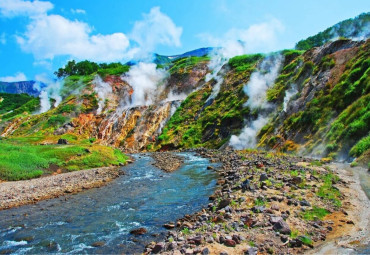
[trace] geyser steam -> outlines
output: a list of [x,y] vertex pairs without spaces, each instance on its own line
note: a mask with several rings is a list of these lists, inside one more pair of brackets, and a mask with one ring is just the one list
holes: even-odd
[[122,78],[132,86],[133,90],[132,98],[131,103],[128,107],[133,107],[137,106],[148,105],[155,103],[163,88],[162,84],[163,85],[168,74],[165,70],[156,68],[156,64],[152,63],[145,63],[141,62],[136,65],[131,67],[128,73]]
[[[62,99],[60,93],[63,86],[63,81],[57,80],[53,80],[43,75],[38,75],[36,78],[37,82],[34,85],[34,89],[41,91],[39,96],[40,100],[40,112],[38,113],[43,113],[49,110],[52,106],[50,100],[52,99],[55,101],[53,106],[56,107],[61,103]],[[47,85],[45,86],[47,87],[41,87],[40,81],[41,82]]]
[[110,93],[112,93],[112,88],[109,83],[103,82],[103,81],[99,75],[98,75],[94,78],[93,82],[95,85],[94,90],[97,94],[99,98],[98,108],[97,110],[97,114],[99,114],[101,113],[103,109],[107,98]]
[[268,123],[268,110],[273,106],[266,101],[266,95],[267,89],[273,85],[281,66],[282,58],[280,55],[272,55],[265,58],[258,68],[260,69],[252,74],[249,82],[244,87],[244,91],[250,99],[244,104],[252,109],[258,109],[259,115],[257,119],[248,122],[239,136],[232,135],[229,143],[233,148],[238,149],[252,148],[255,147],[257,142],[256,137],[261,128]]

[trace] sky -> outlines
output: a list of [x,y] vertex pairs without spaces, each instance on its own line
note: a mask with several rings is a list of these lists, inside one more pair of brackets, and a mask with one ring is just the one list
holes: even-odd
[[370,11],[370,1],[366,0],[349,1],[345,0],[304,1],[286,0],[187,0],[180,1],[168,0],[137,0],[133,1],[111,0],[69,0],[42,0],[37,1],[27,0],[0,0],[0,81],[40,80],[53,77],[53,73],[72,59],[77,61],[88,60],[98,62],[126,62],[133,59],[150,62],[150,57],[153,52],[163,55],[174,55],[202,47],[230,47],[237,42],[242,42],[244,46],[241,53],[269,52],[294,47],[295,43],[319,32],[345,19],[352,18],[364,12]]

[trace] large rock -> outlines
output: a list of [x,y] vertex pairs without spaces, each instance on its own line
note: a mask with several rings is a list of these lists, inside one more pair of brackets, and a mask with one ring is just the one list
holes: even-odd
[[137,229],[132,230],[131,229],[130,234],[137,235],[142,235],[148,232],[147,231],[145,228],[139,228]]
[[68,141],[65,139],[59,139],[58,142],[59,145],[64,145],[68,144]]
[[273,228],[274,230],[283,234],[290,234],[291,232],[291,230],[288,224],[280,217],[271,217],[274,218],[274,222]]

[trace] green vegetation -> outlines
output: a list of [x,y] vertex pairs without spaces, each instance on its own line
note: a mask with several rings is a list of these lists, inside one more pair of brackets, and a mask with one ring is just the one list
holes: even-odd
[[253,54],[251,55],[246,55],[236,56],[230,59],[228,63],[228,64],[238,72],[247,71],[245,70],[253,69],[256,62],[262,59],[264,55],[260,54]]
[[299,236],[298,238],[301,242],[302,240],[302,243],[308,246],[312,246],[313,242],[311,238],[306,235],[302,236]]
[[366,151],[370,149],[370,135],[367,136],[358,141],[356,145],[352,147],[349,154],[354,157],[358,157],[364,153]]
[[328,212],[326,209],[314,206],[313,207],[311,210],[307,210],[301,214],[302,218],[306,220],[311,221],[316,220],[316,218],[322,220],[325,216],[329,214],[329,210]]
[[172,65],[169,71],[172,74],[176,72],[186,72],[190,70],[196,65],[202,62],[206,62],[210,61],[210,57],[209,56],[205,56],[201,57],[192,56],[190,57],[186,57],[178,59],[175,60]]
[[296,229],[292,229],[291,233],[290,234],[290,238],[294,239],[298,237],[299,235],[299,231]]
[[90,75],[96,73],[103,77],[107,75],[119,75],[128,71],[130,66],[119,63],[115,63],[105,64],[107,63],[98,64],[87,60],[76,63],[74,60],[68,62],[64,68],[60,68],[54,73],[58,78],[70,76],[74,75],[83,76]]
[[318,35],[311,36],[304,40],[302,40],[297,43],[295,48],[299,50],[307,50],[313,48],[311,47],[316,47],[321,46],[327,42],[337,37],[360,37],[363,33],[367,33],[366,29],[367,29],[370,23],[370,13],[364,13],[353,19],[348,19],[341,22],[317,34]]
[[332,183],[336,183],[339,179],[339,177],[333,174],[330,173],[325,175],[321,175],[320,177],[324,182],[319,188],[319,190],[316,195],[332,203],[334,206],[339,207],[341,206],[341,202],[340,200],[341,194],[338,188],[334,187]]
[[12,181],[35,178],[48,173],[50,165],[55,165],[64,170],[70,171],[115,165],[125,162],[127,157],[118,150],[103,146],[97,145],[84,146],[78,145],[36,145],[29,142],[36,141],[43,138],[37,137],[29,137],[27,138],[17,138],[4,140],[0,140],[0,179],[5,180]]
[[0,93],[0,119],[7,120],[20,114],[27,113],[31,113],[37,110],[40,106],[39,99],[28,95],[26,94],[14,94]]

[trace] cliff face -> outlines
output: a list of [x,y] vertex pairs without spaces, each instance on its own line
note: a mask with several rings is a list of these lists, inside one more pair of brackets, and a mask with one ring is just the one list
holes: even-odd
[[[10,82],[1,82],[0,80],[0,93],[20,94],[24,93],[35,97],[39,96],[40,92],[39,90],[35,89],[35,86],[36,82],[34,81],[30,81]],[[42,84],[39,86],[43,87],[46,85]]]
[[[258,54],[234,57],[225,63],[213,80],[206,75],[211,72],[208,68],[209,58],[190,57],[177,59],[167,66],[167,75],[164,82],[150,95],[144,94],[147,104],[133,105],[132,101],[138,89],[128,82],[127,75],[103,77],[102,86],[95,77],[83,77],[84,85],[80,91],[65,97],[60,105],[43,114],[17,118],[2,135],[9,136],[42,136],[45,142],[61,137],[67,138],[72,141],[87,139],[106,145],[118,147],[125,151],[165,150],[179,148],[202,147],[218,148],[233,145],[229,140],[233,136],[243,142],[242,136],[254,134],[255,145],[262,148],[337,158],[352,156],[357,157],[369,149],[364,141],[369,136],[370,118],[369,41],[338,40],[307,51],[287,50],[268,56]],[[265,90],[260,91],[256,83],[267,84]],[[272,65],[271,58],[278,64]],[[74,85],[70,80],[65,84]],[[102,94],[103,85],[107,86]],[[216,94],[217,85],[220,89]],[[257,100],[258,104],[250,103]],[[250,90],[257,90],[254,94]]]

